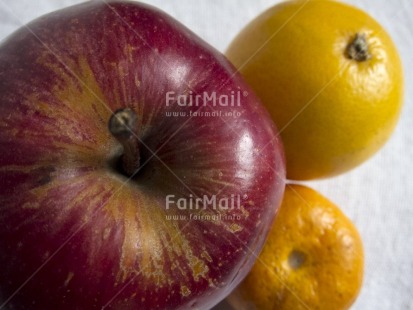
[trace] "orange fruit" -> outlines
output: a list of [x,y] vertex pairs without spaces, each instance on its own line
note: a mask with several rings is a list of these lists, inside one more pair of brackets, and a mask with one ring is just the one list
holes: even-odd
[[395,46],[388,34],[375,20],[357,8],[334,1],[318,0],[293,0],[276,5],[253,20],[234,40],[227,50],[226,55],[240,71],[266,106],[280,130],[285,149],[287,164],[287,178],[297,180],[307,180],[333,176],[344,172],[358,165],[378,151],[390,136],[397,122],[403,101],[403,78],[401,61]]
[[237,310],[257,309],[264,310],[270,309],[285,310],[337,310],[348,309],[357,297],[362,284],[364,261],[362,241],[354,225],[335,205],[317,192],[307,187],[298,185],[287,185],[283,201],[263,249],[251,271],[244,280],[228,298],[229,303]]

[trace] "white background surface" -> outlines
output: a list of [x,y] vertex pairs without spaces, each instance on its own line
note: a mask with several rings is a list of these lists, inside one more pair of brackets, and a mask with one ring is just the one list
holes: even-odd
[[[388,31],[398,46],[404,63],[406,87],[405,104],[400,122],[392,138],[380,152],[365,164],[345,175],[319,182],[306,183],[317,189],[341,207],[344,212],[351,218],[359,229],[365,245],[366,265],[364,285],[361,293],[352,310],[386,310],[413,309],[413,163],[413,89],[412,84],[413,70],[413,0],[346,0],[345,2],[353,4],[363,9],[378,20]],[[279,0],[152,0],[145,0],[175,17],[212,45],[223,52],[234,37],[245,24],[267,8],[275,4]],[[45,13],[73,4],[83,2],[78,0],[0,0],[0,40],[25,23]],[[225,304],[216,309],[227,309]]]

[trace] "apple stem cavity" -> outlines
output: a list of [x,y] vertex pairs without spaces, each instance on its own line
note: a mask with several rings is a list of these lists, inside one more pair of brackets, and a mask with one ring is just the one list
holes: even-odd
[[132,109],[128,108],[123,108],[125,109],[120,109],[113,113],[109,121],[109,125],[108,126],[111,133],[118,141],[123,147],[123,154],[121,158],[122,169],[125,174],[129,176],[133,176],[139,168],[140,160],[139,146],[139,142],[137,132],[137,128],[138,118],[136,113]]
[[366,37],[366,35],[362,33],[357,33],[347,46],[346,51],[346,56],[350,59],[358,61],[356,62],[361,62],[369,60],[371,57]]

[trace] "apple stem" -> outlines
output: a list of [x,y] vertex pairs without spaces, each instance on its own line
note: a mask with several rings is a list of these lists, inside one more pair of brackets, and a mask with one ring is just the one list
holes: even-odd
[[137,133],[137,123],[138,118],[136,114],[132,109],[128,108],[116,110],[109,120],[109,130],[114,137],[121,143],[123,147],[122,164],[122,168],[124,172],[129,176],[131,176],[138,170],[140,161],[139,147],[139,143]]
[[368,44],[366,39],[366,35],[364,34],[356,33],[355,37],[353,38],[347,46],[346,50],[346,54],[349,59],[353,59],[359,62],[362,62],[367,60],[371,58],[371,54],[369,52]]

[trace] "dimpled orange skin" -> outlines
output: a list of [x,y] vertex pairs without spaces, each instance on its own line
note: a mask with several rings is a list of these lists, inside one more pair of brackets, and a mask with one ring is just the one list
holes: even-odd
[[357,297],[362,284],[364,261],[362,241],[357,230],[350,220],[342,213],[338,207],[314,190],[300,185],[287,185],[283,201],[264,247],[252,270],[236,290],[227,299],[236,310],[268,309],[287,310],[339,310],[348,309]]
[[[287,163],[287,178],[295,180],[305,180],[331,177],[349,170],[363,162],[380,149],[390,136],[398,120],[403,100],[403,82],[402,65],[395,46],[386,32],[378,23],[365,13],[354,7],[334,1],[302,0],[282,3],[271,8],[255,19],[237,36],[228,49],[226,55],[241,72],[268,109],[279,129],[284,143]],[[357,34],[364,36],[367,44],[369,59],[363,61],[349,58],[347,47]]]

